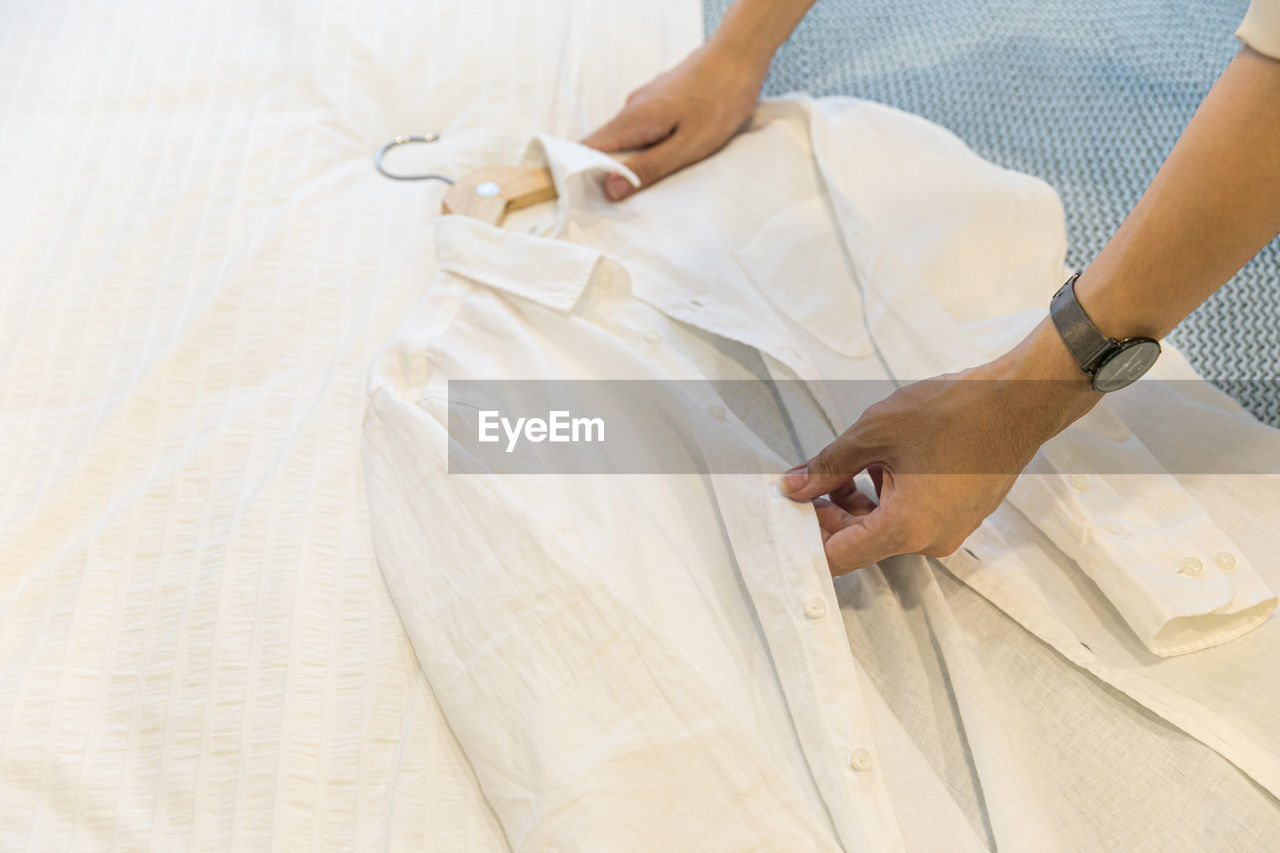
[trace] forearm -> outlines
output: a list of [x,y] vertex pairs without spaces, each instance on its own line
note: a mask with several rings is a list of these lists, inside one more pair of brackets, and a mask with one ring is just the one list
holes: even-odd
[[816,0],[736,0],[726,12],[710,41],[712,45],[730,52],[758,67],[766,68],[777,50],[787,39],[796,26]]
[[[1133,211],[1076,283],[1076,294],[1084,310],[1104,334],[1118,338],[1141,336],[1161,339],[1280,231],[1280,63],[1245,49],[1235,58],[1209,93]],[[998,378],[1053,381],[1016,384],[1019,396],[1035,407],[1045,439],[1088,411],[1100,399],[1047,317],[1020,345],[991,366]]]
[[1103,332],[1114,337],[1145,336],[1160,339],[1209,296],[1280,231],[1280,62],[1245,49],[1232,61],[1195,114],[1162,167],[1125,222],[1077,282],[1076,291],[1082,306]]

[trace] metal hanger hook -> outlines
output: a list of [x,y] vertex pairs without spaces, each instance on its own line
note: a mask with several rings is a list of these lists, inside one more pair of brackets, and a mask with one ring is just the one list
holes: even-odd
[[443,175],[431,173],[411,175],[403,175],[392,173],[385,168],[382,162],[384,155],[392,148],[399,145],[409,143],[429,143],[437,141],[440,137],[439,133],[435,132],[423,135],[400,135],[385,143],[378,151],[375,156],[375,166],[377,170],[387,177],[397,180],[438,180],[451,185],[455,183],[453,179]]

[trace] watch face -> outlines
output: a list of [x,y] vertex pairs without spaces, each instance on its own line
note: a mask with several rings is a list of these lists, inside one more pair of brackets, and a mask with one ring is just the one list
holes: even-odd
[[1125,387],[1144,375],[1156,360],[1161,351],[1158,342],[1147,338],[1134,338],[1119,342],[1119,348],[1098,367],[1093,377],[1092,384],[1094,389],[1101,392],[1114,391]]

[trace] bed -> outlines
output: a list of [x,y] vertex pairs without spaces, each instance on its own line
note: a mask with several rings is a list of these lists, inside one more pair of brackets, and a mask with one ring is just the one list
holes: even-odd
[[437,146],[394,152],[397,169],[467,170],[467,129],[544,130],[574,139],[608,116],[630,89],[686,53],[702,38],[701,8],[694,0],[622,5],[589,2],[261,3],[199,1],[179,4],[13,2],[0,9],[0,522],[0,849],[132,849],[463,848],[482,845],[484,826],[459,825],[452,792],[432,790],[430,769],[448,738],[378,573],[369,536],[358,450],[367,363],[435,270],[428,233],[445,185],[390,181],[374,171],[372,153],[394,134],[441,131]]
[[[431,235],[445,185],[387,180],[373,168],[372,153],[395,134],[440,132],[438,142],[395,149],[387,159],[394,171],[457,174],[488,164],[471,143],[504,132],[511,163],[534,131],[576,139],[613,113],[627,92],[701,43],[704,8],[692,0],[631,4],[562,0],[355,4],[151,3],[15,2],[0,10],[0,569],[0,849],[502,849],[501,829],[467,791],[436,783],[469,769],[422,672],[374,557],[359,451],[369,363],[437,272]],[[1116,705],[1115,722],[1170,743],[1171,768],[1245,789],[1254,784],[1214,751],[1108,691],[1026,633],[1016,647],[1048,675],[1023,686],[1043,699],[1044,724],[1066,728],[1063,695],[1079,693]],[[873,652],[916,629],[843,615],[850,638]],[[990,627],[1004,619],[960,581],[943,579],[958,610]],[[888,667],[872,673],[907,706],[921,698]],[[1243,819],[1275,820],[1274,802],[1260,785]],[[992,627],[981,652],[1010,651],[1008,636]]]

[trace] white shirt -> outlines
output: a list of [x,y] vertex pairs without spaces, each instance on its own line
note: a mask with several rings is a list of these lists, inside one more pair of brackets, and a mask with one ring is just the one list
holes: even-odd
[[1250,6],[1243,21],[1237,31],[1236,36],[1258,52],[1280,60],[1280,2],[1276,0],[1251,0]]
[[[1054,741],[1001,692],[1026,675],[1031,652],[992,670],[974,649],[1009,627],[995,610],[983,611],[921,558],[900,558],[832,584],[811,508],[782,499],[771,476],[449,475],[449,379],[721,379],[766,376],[810,382],[816,406],[794,405],[805,454],[858,414],[823,396],[820,379],[914,379],[974,363],[1024,331],[1064,276],[1061,209],[1044,184],[985,164],[940,128],[884,107],[840,100],[770,103],[724,152],[615,207],[599,197],[598,176],[621,166],[577,145],[543,137],[532,153],[550,163],[561,197],[549,227],[546,209],[514,217],[501,229],[450,216],[435,225],[440,275],[372,369],[363,448],[378,560],[432,688],[509,843],[516,848],[778,847],[926,849],[1074,847],[1109,824],[1082,802],[1063,801],[1040,755]],[[1242,697],[1220,654],[1209,668],[1172,655],[1248,637],[1272,644],[1275,568],[1263,539],[1226,526],[1176,474],[1168,473],[1110,405],[1042,453],[1045,475],[1029,478],[947,567],[1062,655],[1034,665],[1071,681],[1069,659],[1211,747],[1274,792],[1277,733],[1264,722],[1273,687]],[[1187,807],[1182,776],[1152,769],[1123,824],[1145,825],[1159,799],[1180,808],[1159,826],[1160,840],[1193,843],[1199,814],[1261,813],[1236,831],[1276,840],[1277,815],[1222,764],[1214,787]],[[708,420],[692,460],[733,452],[779,472],[793,462],[752,432],[728,399],[685,399]],[[891,661],[894,650],[857,640],[859,597],[906,625],[914,620],[903,594],[924,605],[937,657]],[[1164,745],[1143,741],[1150,725],[1130,734],[1095,787],[1105,793]],[[1149,471],[1136,493],[1115,473],[1071,478],[1102,444]],[[1123,719],[1092,683],[1069,706],[1084,734]],[[906,698],[873,680],[866,666],[933,686]],[[1280,486],[1269,476],[1245,500],[1216,495],[1246,514]],[[1189,555],[1231,553],[1231,569],[1203,563],[1194,577],[1178,570]],[[926,698],[935,689],[963,723],[946,737],[943,712]],[[1247,434],[1249,420],[1227,409],[1215,422]]]

